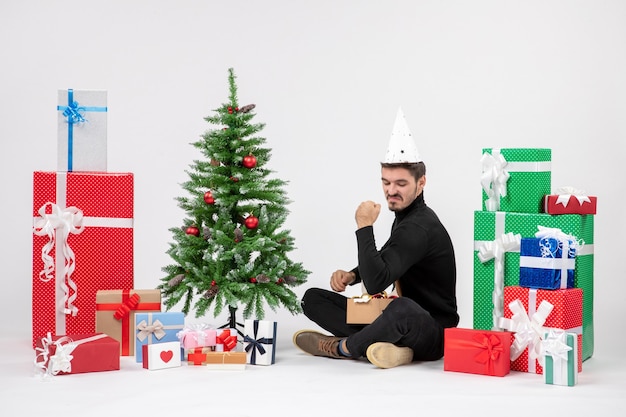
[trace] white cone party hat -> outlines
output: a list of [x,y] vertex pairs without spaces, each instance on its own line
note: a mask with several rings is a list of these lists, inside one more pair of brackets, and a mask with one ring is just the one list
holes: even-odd
[[422,161],[415,141],[407,125],[404,114],[401,108],[398,108],[398,110],[390,140],[384,163],[417,163]]

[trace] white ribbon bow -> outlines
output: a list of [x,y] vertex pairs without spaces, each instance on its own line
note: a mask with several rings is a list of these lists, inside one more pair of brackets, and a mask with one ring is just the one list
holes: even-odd
[[558,196],[555,205],[561,204],[566,208],[571,196],[575,197],[578,201],[580,206],[585,202],[591,203],[590,199],[583,190],[579,190],[575,188],[570,186],[566,186],[558,189],[556,193]]
[[68,373],[71,372],[71,362],[73,358],[72,353],[76,346],[74,343],[70,342],[67,344],[58,344],[56,351],[54,355],[50,357],[49,367],[48,365],[49,370],[52,375],[56,375],[60,372],[64,372]]
[[492,302],[494,307],[492,313],[493,330],[499,329],[497,325],[499,318],[503,316],[504,267],[504,254],[508,252],[519,250],[521,242],[521,235],[510,232],[502,235],[493,241],[484,242],[479,249],[478,256],[481,262],[486,262],[494,258],[494,289],[492,293]]
[[[65,336],[53,341],[51,334],[49,332],[46,337],[42,338],[42,348],[37,347],[35,352],[38,352],[35,362],[36,367],[40,369],[44,376],[56,375],[61,372],[70,373],[71,371],[71,362],[73,358],[71,354],[77,346],[70,337]],[[49,348],[54,345],[55,347],[55,353],[48,358]],[[40,357],[42,360],[38,361]]]
[[[41,340],[42,347],[36,347],[35,350],[37,353],[35,360],[35,367],[41,371],[44,377],[56,375],[61,372],[70,373],[72,369],[71,364],[73,357],[72,353],[79,345],[95,341],[109,336],[102,333],[76,341],[67,336],[63,336],[54,341],[50,333],[45,337]],[[55,346],[55,351],[53,355],[49,355],[50,346]]]
[[485,202],[486,211],[498,211],[500,207],[500,198],[507,196],[507,183],[510,176],[506,168],[507,162],[498,149],[493,149],[491,153],[484,152],[481,158],[482,171],[481,178],[481,185],[488,198]]
[[566,344],[567,336],[565,331],[558,329],[550,329],[541,344],[542,360],[547,355],[552,357],[554,361],[560,360],[567,361],[568,359],[568,352],[574,349]]
[[568,255],[575,256],[584,244],[584,240],[579,240],[573,235],[564,233],[560,228],[550,228],[538,225],[538,232],[535,233],[535,237],[542,239],[552,238],[558,240],[563,253],[562,257],[567,257]]
[[206,338],[205,330],[213,329],[213,327],[205,323],[196,323],[185,326],[183,330],[178,332],[176,335],[179,339],[182,344],[187,337],[193,337],[199,346],[204,346]]
[[[38,212],[40,216],[35,221],[33,229],[33,233],[38,236],[48,236],[49,241],[42,247],[42,260],[44,264],[44,268],[40,273],[40,280],[44,282],[48,282],[54,277],[53,273],[55,269],[54,260],[50,254],[58,239],[61,246],[64,259],[65,272],[63,279],[60,284],[64,294],[63,306],[59,308],[65,314],[71,314],[75,316],[78,312],[78,308],[72,304],[77,297],[76,293],[77,287],[71,276],[75,268],[75,255],[67,241],[70,233],[77,234],[81,233],[84,229],[83,220],[83,212],[79,209],[75,207],[70,207],[63,209],[51,202],[47,202],[40,208]],[[51,214],[46,213],[47,206],[51,208]],[[70,289],[74,292],[69,296]]]
[[541,358],[541,342],[545,329],[543,325],[551,312],[554,306],[546,300],[541,301],[536,311],[532,314],[527,313],[521,301],[517,299],[508,304],[513,316],[509,319],[502,317],[500,319],[500,326],[504,329],[515,332],[514,341],[510,348],[511,361],[515,360],[522,354],[526,347],[528,347],[529,364],[535,360]]
[[166,335],[163,324],[157,319],[149,326],[146,321],[142,320],[137,326],[137,330],[140,330],[136,337],[143,342],[150,334],[154,334],[155,337],[160,340]]

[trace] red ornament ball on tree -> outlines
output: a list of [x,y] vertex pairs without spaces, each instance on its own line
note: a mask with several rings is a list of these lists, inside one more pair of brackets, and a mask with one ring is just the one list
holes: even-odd
[[243,166],[250,169],[254,168],[257,164],[257,160],[255,156],[251,154],[249,154],[243,158]]
[[205,203],[210,204],[214,204],[215,202],[214,198],[211,191],[207,191],[204,195],[204,199]]
[[184,231],[189,235],[193,235],[197,237],[201,234],[200,233],[199,229],[195,226],[190,226]]
[[255,283],[257,283],[257,279],[255,277],[251,277],[249,280],[250,282],[254,284]]
[[250,229],[255,229],[257,228],[259,223],[259,219],[253,215],[251,215],[246,218],[244,223],[247,228]]

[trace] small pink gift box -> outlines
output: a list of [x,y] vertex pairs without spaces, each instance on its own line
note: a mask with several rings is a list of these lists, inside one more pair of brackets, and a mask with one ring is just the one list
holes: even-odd
[[217,330],[205,324],[199,324],[195,325],[186,326],[183,330],[177,333],[177,337],[179,338],[181,346],[185,349],[192,349],[198,347],[205,347],[216,346]]

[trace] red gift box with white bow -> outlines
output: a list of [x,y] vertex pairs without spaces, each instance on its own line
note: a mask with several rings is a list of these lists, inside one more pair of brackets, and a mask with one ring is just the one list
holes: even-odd
[[556,191],[556,194],[544,196],[542,206],[544,213],[556,215],[561,214],[579,214],[584,215],[586,214],[595,215],[597,207],[597,197],[586,195],[583,191],[575,189],[571,187],[564,187]]
[[552,290],[533,289],[519,286],[505,286],[504,291],[504,316],[500,321],[500,327],[513,333],[511,349],[511,370],[539,374],[543,374],[541,344],[545,333],[551,329],[558,329],[577,334],[578,358],[577,356],[578,372],[582,372],[582,314],[583,290],[579,288]]
[[34,172],[33,183],[33,252],[32,275],[32,340],[34,348],[36,340],[50,332],[54,334],[86,334],[95,332],[95,295],[98,290],[134,287],[133,258],[133,238],[134,182],[132,173],[78,172]]
[[120,370],[119,342],[103,333],[95,333],[79,335],[47,335],[37,339],[35,347],[36,356],[35,361],[36,368],[41,371],[42,376],[50,376],[116,370]]

